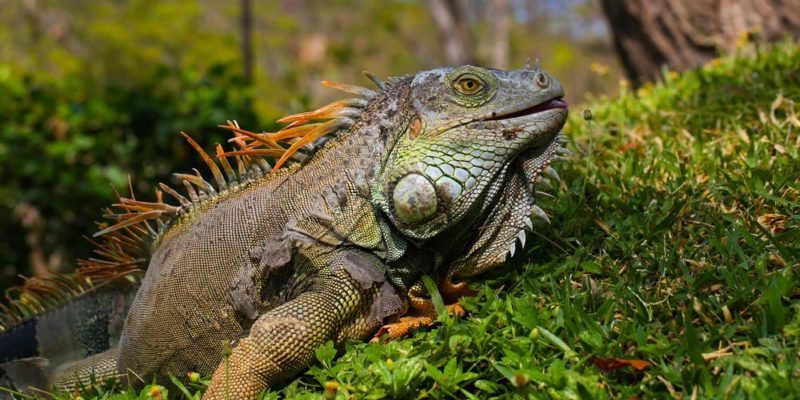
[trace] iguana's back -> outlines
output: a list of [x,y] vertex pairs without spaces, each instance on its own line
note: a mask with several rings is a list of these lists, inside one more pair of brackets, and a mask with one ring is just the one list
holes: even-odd
[[223,345],[247,335],[252,324],[261,315],[286,301],[301,290],[307,276],[315,272],[297,259],[310,256],[296,246],[305,242],[329,245],[333,249],[344,244],[374,249],[382,245],[374,208],[370,202],[368,181],[383,149],[379,141],[371,139],[380,132],[380,124],[372,126],[362,123],[355,127],[358,134],[350,134],[329,145],[301,168],[297,164],[274,174],[268,174],[216,195],[190,210],[163,233],[155,244],[148,270],[127,317],[118,358],[119,371],[131,370],[143,377],[177,371],[194,371],[206,374],[213,372],[222,358]]

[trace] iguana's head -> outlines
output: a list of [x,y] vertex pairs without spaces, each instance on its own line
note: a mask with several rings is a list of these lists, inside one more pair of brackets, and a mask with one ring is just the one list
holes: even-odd
[[373,199],[400,231],[413,238],[426,239],[457,225],[470,213],[480,209],[483,204],[496,198],[502,189],[496,183],[500,176],[506,176],[510,166],[522,154],[553,146],[558,132],[566,121],[567,105],[561,99],[564,93],[559,82],[539,68],[510,71],[464,66],[456,68],[441,68],[416,74],[410,82],[411,109],[407,124],[396,131],[398,135],[373,189]]

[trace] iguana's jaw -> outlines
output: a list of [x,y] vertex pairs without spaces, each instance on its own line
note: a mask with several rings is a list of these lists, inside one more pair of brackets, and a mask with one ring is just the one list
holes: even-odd
[[566,120],[568,113],[568,103],[561,97],[564,93],[558,92],[555,97],[532,105],[511,107],[504,110],[494,111],[487,115],[477,116],[470,122],[465,124],[467,129],[481,129],[498,133],[510,141],[523,142],[518,144],[516,150],[518,155],[532,149],[545,148],[553,144],[555,138]]
[[[513,129],[520,129],[521,126],[552,118],[560,119],[563,123],[566,119],[568,107],[568,103],[563,100],[563,90],[559,89],[553,97],[548,100],[512,106],[483,113],[473,115],[466,118],[461,118],[447,122],[433,129],[433,132],[442,132],[464,126],[471,128],[486,129],[487,125],[495,121],[499,122],[498,126],[509,125],[508,128]],[[493,130],[491,126],[488,126],[489,130]],[[558,129],[556,129],[553,134],[557,133]]]
[[481,119],[487,121],[500,120],[505,120],[521,118],[542,113],[549,110],[556,110],[560,109],[564,110],[568,110],[568,104],[560,97],[559,97],[541,103],[516,110],[512,109],[505,111],[497,112],[493,112],[487,117]]
[[540,121],[548,119],[554,119],[562,122],[558,124],[558,128],[539,135],[542,140],[531,141],[528,146],[524,147],[520,153],[521,157],[532,158],[537,158],[537,163],[542,169],[548,167],[553,160],[554,152],[550,151],[551,149],[557,149],[559,145],[556,140],[562,126],[568,115],[568,103],[559,97],[528,108],[498,117],[497,119],[520,121],[520,125],[524,124],[523,120],[530,119],[536,121]]

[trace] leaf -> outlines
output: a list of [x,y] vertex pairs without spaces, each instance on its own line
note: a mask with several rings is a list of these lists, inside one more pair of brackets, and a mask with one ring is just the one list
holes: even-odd
[[492,366],[513,384],[516,384],[515,377],[517,373],[516,371],[509,367],[500,363],[492,361]]
[[[579,264],[581,269],[592,274],[596,274],[598,275],[602,274],[603,271],[601,266],[597,263],[593,261],[584,261]],[[604,231],[605,229],[608,234],[608,232],[605,228]]]
[[430,296],[435,308],[437,315],[442,316],[447,314],[443,299],[441,295],[438,290],[437,286],[430,276],[426,275],[422,275],[421,279]]
[[324,344],[315,349],[315,353],[316,357],[325,368],[328,369],[331,367],[331,363],[337,354],[337,350],[334,345],[333,341],[329,340]]
[[176,376],[170,373],[168,376],[171,381],[182,393],[186,398],[191,400],[195,398]]
[[574,355],[575,353],[565,342],[548,330],[540,326],[535,327],[539,329],[541,336],[561,350],[568,356]]
[[593,364],[605,372],[610,372],[629,366],[635,371],[642,371],[652,364],[648,361],[636,359],[631,359],[609,358],[593,357],[591,360]]

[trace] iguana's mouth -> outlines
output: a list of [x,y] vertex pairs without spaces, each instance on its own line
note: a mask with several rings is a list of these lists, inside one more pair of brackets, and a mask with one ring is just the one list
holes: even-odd
[[553,109],[568,109],[568,103],[561,98],[556,98],[540,104],[517,111],[505,114],[495,116],[485,119],[486,121],[501,120],[515,118],[534,114]]

